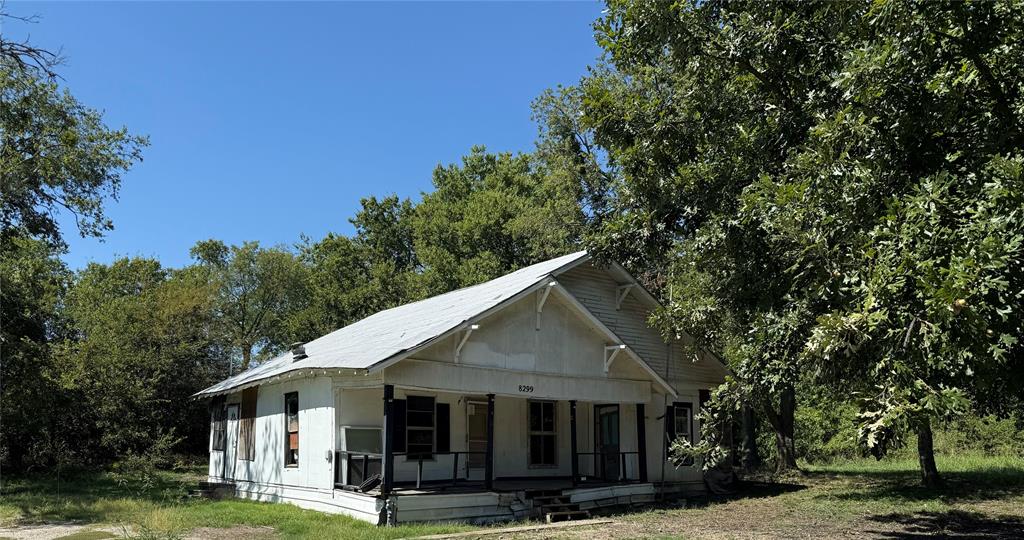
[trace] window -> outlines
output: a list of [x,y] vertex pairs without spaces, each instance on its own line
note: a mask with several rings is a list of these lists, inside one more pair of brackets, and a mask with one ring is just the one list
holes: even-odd
[[691,428],[692,428],[692,405],[687,403],[676,403],[674,406],[675,412],[674,417],[676,438],[683,438],[693,443]]
[[298,467],[299,443],[299,404],[297,392],[285,393],[284,399],[285,403],[285,467]]
[[224,451],[226,443],[226,408],[222,402],[212,407],[211,415],[212,421],[212,433],[211,438],[212,444],[211,448],[215,451]]
[[406,447],[406,456],[413,459],[432,458],[434,449],[435,411],[435,401],[434,397],[418,396],[406,396],[406,428],[407,432]]
[[240,410],[239,429],[239,441],[240,449],[238,459],[243,460],[250,461],[254,460],[255,454],[255,421],[257,405],[258,391],[258,387],[243,389],[242,396],[242,401]]
[[556,466],[556,461],[557,435],[556,431],[555,402],[547,401],[528,401],[529,415],[528,421],[529,425],[529,466]]
[[[692,403],[684,402],[677,402],[668,407],[665,415],[666,427],[666,450],[670,447],[673,441],[679,438],[683,438],[693,443],[693,407]],[[675,465],[692,465],[693,461],[690,457]]]

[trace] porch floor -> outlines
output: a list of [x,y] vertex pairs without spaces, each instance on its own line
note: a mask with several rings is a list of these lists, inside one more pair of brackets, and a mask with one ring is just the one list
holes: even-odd
[[[580,481],[574,487],[570,479],[561,479],[539,478],[535,479],[494,480],[492,490],[485,489],[483,481],[461,481],[455,484],[447,483],[423,483],[419,488],[405,484],[393,487],[392,493],[396,495],[414,495],[471,493],[535,491],[560,491],[574,489],[584,489],[641,484],[645,482],[633,481],[606,481],[600,480]],[[364,494],[371,496],[381,495],[378,487]]]

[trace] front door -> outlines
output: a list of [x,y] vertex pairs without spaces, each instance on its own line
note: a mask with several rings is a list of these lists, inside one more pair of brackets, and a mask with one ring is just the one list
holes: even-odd
[[616,403],[612,405],[595,405],[595,433],[596,437],[595,446],[600,454],[599,459],[600,467],[597,472],[602,479],[608,481],[618,481],[620,472],[619,419],[619,407]]
[[485,453],[487,449],[487,403],[483,401],[467,401],[467,450],[472,453],[465,457],[467,466],[467,478],[471,480],[483,480],[485,472]]
[[224,471],[223,478],[227,480],[233,480],[235,468],[237,453],[239,418],[239,407],[237,404],[227,405],[226,412],[226,420],[225,433],[226,437],[224,455]]

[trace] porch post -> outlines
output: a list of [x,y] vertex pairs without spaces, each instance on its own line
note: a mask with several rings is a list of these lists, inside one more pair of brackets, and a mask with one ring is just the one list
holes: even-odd
[[572,485],[577,486],[579,476],[578,469],[577,427],[577,412],[576,408],[577,404],[576,400],[569,400],[570,410],[570,438],[571,460],[571,465]]
[[485,461],[485,488],[489,490],[493,489],[493,465],[494,443],[494,410],[495,394],[487,394],[487,443]]
[[394,396],[394,385],[384,384],[384,416],[383,427],[384,435],[382,465],[382,474],[381,495],[387,495],[391,492],[393,484],[393,432],[394,419],[392,413],[392,407]]
[[636,428],[638,440],[637,442],[638,458],[638,465],[639,481],[645,484],[648,480],[646,442],[645,411],[645,405],[639,402],[636,406],[636,420],[637,424]]

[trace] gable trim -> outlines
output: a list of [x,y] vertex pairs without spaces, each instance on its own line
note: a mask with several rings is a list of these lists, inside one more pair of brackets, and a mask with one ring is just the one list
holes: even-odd
[[678,393],[668,382],[659,375],[631,348],[576,298],[563,286],[555,280],[554,289],[573,307],[598,329],[601,333],[605,334],[606,338],[618,345],[622,346],[622,350],[631,358],[657,383],[666,390],[668,394],[677,397]]
[[543,287],[549,286],[554,280],[554,276],[577,266],[590,259],[589,253],[584,255],[552,271],[530,286],[488,309],[473,316],[444,332],[422,342],[415,346],[400,352],[367,368],[367,373],[375,373],[411,356],[424,349],[468,328],[476,322],[502,310],[508,306],[520,300]]

